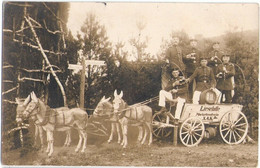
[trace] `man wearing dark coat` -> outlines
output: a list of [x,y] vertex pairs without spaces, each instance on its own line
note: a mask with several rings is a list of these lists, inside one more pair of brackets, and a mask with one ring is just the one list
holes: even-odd
[[215,42],[214,42],[212,47],[212,51],[209,52],[208,57],[208,66],[212,68],[215,75],[216,75],[216,72],[218,65],[222,64],[221,60],[222,54],[223,56],[223,51],[220,50],[220,45],[218,44],[221,44],[217,41]]
[[207,59],[204,57],[203,56],[200,60],[200,62],[201,66],[197,68],[196,69],[192,75],[187,79],[187,82],[190,82],[194,80],[195,78],[196,82],[196,86],[195,91],[193,95],[193,104],[199,104],[200,94],[204,91],[211,88],[215,88],[216,83],[215,78],[213,71],[210,67],[207,66]]
[[165,60],[168,65],[168,66],[163,67],[162,72],[161,78],[162,88],[163,89],[166,87],[167,83],[167,82],[170,78],[171,74],[170,69],[177,68],[179,68],[181,72],[181,75],[183,75],[185,68],[185,66],[183,62],[183,53],[181,48],[179,45],[179,37],[175,36],[174,36],[172,40],[173,46],[172,46],[166,50]]
[[[217,83],[216,88],[221,91],[222,95],[221,98],[221,102],[224,103],[231,103],[232,101],[232,96],[231,92],[234,88],[233,85],[232,78],[235,74],[235,69],[233,64],[229,62],[230,58],[230,55],[223,55],[222,58],[223,64],[219,65],[216,72],[217,73],[216,77],[217,79]],[[225,96],[225,101],[223,100],[224,98]]]
[[[183,61],[186,67],[185,69],[186,73],[186,76],[189,77],[192,75],[196,68],[200,66],[200,59],[202,55],[202,53],[197,47],[197,40],[193,38],[191,38],[190,41],[190,45],[186,50],[184,58],[183,56]],[[188,97],[188,102],[192,102],[192,100],[194,89],[195,82],[191,82],[190,84],[189,82]]]
[[186,101],[187,97],[188,87],[184,77],[179,75],[180,74],[178,68],[176,68],[172,70],[172,77],[169,81],[167,85],[164,90],[161,90],[159,94],[159,106],[163,107],[162,108],[161,111],[166,111],[165,105],[167,100],[175,102],[177,102],[174,119],[180,119],[181,111],[183,106]]

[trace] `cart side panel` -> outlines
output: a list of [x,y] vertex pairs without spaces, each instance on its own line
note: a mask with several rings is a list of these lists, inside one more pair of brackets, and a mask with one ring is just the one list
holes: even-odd
[[[217,104],[213,105],[203,104],[185,104],[181,115],[180,122],[182,122],[187,118],[195,116],[200,118],[204,123],[219,122],[224,114],[229,111],[240,111],[242,110],[242,106],[238,104]],[[232,116],[233,120],[236,120],[238,116]]]

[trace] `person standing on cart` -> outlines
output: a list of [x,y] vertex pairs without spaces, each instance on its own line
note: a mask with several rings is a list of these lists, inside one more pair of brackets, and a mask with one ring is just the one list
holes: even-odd
[[218,73],[216,73],[218,66],[222,64],[221,60],[222,54],[223,56],[223,51],[220,50],[220,43],[217,41],[216,40],[213,44],[212,49],[209,53],[208,56],[208,66],[212,68],[215,76]]
[[159,106],[163,108],[159,111],[162,112],[168,111],[165,107],[167,99],[169,101],[175,102],[176,104],[176,108],[174,117],[170,112],[169,115],[171,119],[180,119],[182,108],[185,102],[186,102],[188,90],[188,86],[184,77],[179,75],[181,74],[180,73],[178,68],[174,68],[172,71],[172,77],[169,81],[167,87],[166,85],[165,89],[161,90],[159,94]]
[[192,82],[195,78],[196,82],[196,86],[195,91],[193,94],[193,104],[199,104],[200,94],[204,91],[211,88],[215,88],[216,84],[216,82],[214,74],[212,68],[208,67],[207,64],[208,63],[207,58],[203,57],[201,58],[200,59],[200,67],[196,68],[196,69],[192,75],[185,81],[190,82]]
[[[190,45],[187,49],[186,51],[186,55],[183,57],[183,61],[186,66],[186,74],[187,78],[191,76],[195,70],[196,68],[200,66],[200,59],[202,55],[202,52],[197,48],[197,44],[198,42],[195,38],[191,38],[190,41]],[[195,82],[190,82],[188,86],[188,102],[192,102],[193,93],[195,88]]]
[[168,82],[171,77],[171,72],[170,70],[174,68],[179,68],[181,72],[182,77],[184,74],[185,66],[183,62],[183,53],[182,49],[179,45],[180,40],[178,36],[174,36],[172,40],[172,46],[166,50],[166,54],[165,58],[166,66],[165,65],[162,69],[161,82],[162,89],[166,89],[164,88],[166,87]]
[[[235,69],[233,64],[229,62],[230,58],[230,54],[226,53],[222,55],[222,58],[223,64],[219,65],[216,72],[217,73],[216,77],[217,79],[217,83],[216,88],[222,93],[221,98],[221,103],[231,103],[232,101],[232,95],[231,93],[234,88],[233,85],[232,78],[235,74]],[[225,101],[223,100],[225,97]]]

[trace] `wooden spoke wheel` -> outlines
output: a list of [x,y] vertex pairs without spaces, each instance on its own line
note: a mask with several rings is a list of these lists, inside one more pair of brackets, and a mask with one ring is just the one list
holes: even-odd
[[180,128],[180,132],[179,133],[180,139],[183,144],[188,147],[192,147],[197,145],[200,143],[204,136],[205,129],[204,124],[201,119],[200,119],[196,117],[191,117],[187,119],[186,119],[182,124]]
[[220,134],[225,143],[230,144],[238,144],[242,142],[245,138],[247,136],[248,130],[248,122],[246,117],[242,112],[238,111],[231,111],[224,114],[220,122],[219,128],[220,132]]
[[152,132],[155,137],[160,138],[165,138],[167,137],[172,133],[173,129],[172,127],[168,127],[169,123],[166,123],[169,121],[169,117],[164,113],[158,112],[153,115],[153,121],[152,119],[153,125],[152,123],[153,127],[153,132]]

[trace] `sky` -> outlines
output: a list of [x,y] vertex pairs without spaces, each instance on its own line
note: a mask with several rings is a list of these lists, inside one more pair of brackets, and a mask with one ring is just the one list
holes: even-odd
[[169,39],[171,32],[183,30],[191,37],[195,36],[197,34],[201,34],[205,37],[212,37],[224,34],[225,32],[236,29],[237,31],[258,29],[258,22],[259,18],[258,9],[258,4],[254,3],[247,4],[237,3],[220,3],[216,4],[212,3],[114,3],[105,3],[75,2],[70,3],[70,8],[68,26],[74,36],[78,33],[86,18],[88,12],[94,13],[101,24],[106,27],[107,34],[111,42],[114,44],[120,41],[124,42],[126,46],[125,50],[130,50],[132,49],[129,43],[129,39],[138,36],[137,22],[145,23],[145,27],[142,31],[142,37],[148,37],[148,45],[147,52],[154,54],[158,53],[160,49],[160,45],[162,44],[162,38]]

